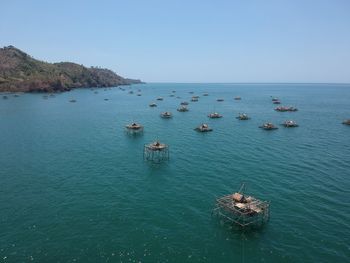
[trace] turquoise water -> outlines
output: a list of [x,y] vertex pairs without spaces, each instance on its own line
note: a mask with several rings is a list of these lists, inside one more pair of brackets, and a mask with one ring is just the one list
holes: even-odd
[[[350,85],[313,84],[147,84],[132,86],[133,94],[115,88],[106,90],[100,89],[97,95],[89,89],[80,89],[43,99],[42,94],[25,94],[0,101],[0,262],[345,262],[349,260],[350,250],[349,206],[350,196],[350,127],[341,124],[342,120],[350,117]],[[216,198],[236,191],[242,181],[246,182],[248,193],[271,202],[271,216],[269,222],[261,229],[243,232],[210,215]],[[143,161],[143,145],[156,139],[170,145],[170,162],[155,165]],[[301,127],[265,132],[257,127],[264,122],[270,121],[277,124],[289,118],[297,121]],[[136,137],[127,136],[122,127],[132,121],[141,122],[145,127],[144,135]],[[275,112],[270,96],[280,97],[283,105],[296,106],[300,111],[291,113]],[[189,103],[189,112],[184,113],[175,111],[180,102],[191,98],[190,90],[197,96],[208,91],[209,97],[200,97],[198,102]],[[203,134],[192,130],[202,122],[208,122],[215,131]],[[246,112],[253,118],[248,121],[239,121],[234,118],[240,112]],[[214,109],[223,115],[221,119],[209,119],[205,116]],[[173,111],[173,119],[159,118],[160,111]],[[165,101],[157,101],[157,109],[147,106],[159,96],[163,96]],[[173,89],[180,98],[169,97]],[[137,89],[142,89],[142,97],[136,96]],[[216,102],[218,97],[225,98],[225,102]],[[232,100],[236,96],[242,96],[241,101]],[[70,103],[69,99],[76,99],[77,103]]]

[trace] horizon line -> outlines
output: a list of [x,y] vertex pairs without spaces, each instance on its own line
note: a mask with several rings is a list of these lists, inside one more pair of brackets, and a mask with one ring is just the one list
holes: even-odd
[[350,82],[191,82],[193,81],[188,82],[184,82],[166,81],[148,81],[150,82],[144,81],[145,84],[171,84],[315,84],[330,85],[328,84],[335,85],[333,84],[340,85],[350,85]]

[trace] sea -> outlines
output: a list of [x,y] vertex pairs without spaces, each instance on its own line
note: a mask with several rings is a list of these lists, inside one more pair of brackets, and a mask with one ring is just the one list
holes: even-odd
[[[270,262],[350,262],[350,126],[342,124],[343,120],[350,119],[350,84],[251,84],[149,83],[115,88],[76,89],[69,92],[50,94],[0,94],[0,262]],[[245,193],[270,203],[270,218],[263,226],[254,228],[241,228],[212,213],[217,198],[237,192],[244,182]],[[157,164],[143,159],[144,145],[157,140],[169,146],[169,160]],[[126,132],[125,125],[136,122],[144,126],[143,134],[131,135]],[[296,107],[298,112],[276,112],[272,97],[279,98],[282,106]],[[206,122],[214,131],[201,134],[193,129]],[[294,120],[300,125],[296,128],[286,128],[280,125],[286,120]],[[280,128],[276,130],[258,129],[264,122],[271,122]],[[189,112],[177,112],[182,101],[188,101]],[[239,113],[247,113],[252,119],[245,121],[236,119]],[[210,120],[207,115],[212,112],[219,112],[224,117]],[[174,116],[169,119],[162,119],[160,113],[169,110]],[[192,96],[199,96],[198,102],[190,102]],[[154,101],[158,107],[148,107]]]

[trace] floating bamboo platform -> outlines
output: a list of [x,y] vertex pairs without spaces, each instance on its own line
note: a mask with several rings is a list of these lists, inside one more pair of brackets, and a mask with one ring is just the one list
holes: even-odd
[[210,118],[222,118],[223,116],[216,112],[212,113],[211,113],[207,116]]
[[291,120],[287,120],[283,122],[282,125],[287,128],[297,127],[299,126],[295,121]]
[[261,128],[265,130],[275,130],[279,128],[274,125],[275,124],[269,123],[265,123],[262,125],[258,127]]
[[280,107],[275,108],[275,111],[284,112],[293,112],[298,111],[298,109],[294,107],[278,106]]
[[166,119],[172,118],[172,113],[170,112],[163,112],[159,115],[163,118],[168,118]]
[[126,130],[129,134],[138,134],[143,132],[144,127],[140,124],[134,122],[134,123],[129,124],[125,126]]
[[204,124],[204,123],[200,125],[193,130],[195,130],[199,132],[209,132],[214,130],[207,125],[209,124]]
[[345,120],[341,123],[345,125],[350,125],[350,119],[346,120]]
[[153,162],[158,163],[162,162],[163,161],[167,161],[170,159],[169,156],[169,145],[158,142],[160,141],[156,141],[154,142],[149,144],[145,144],[144,146],[143,157],[144,160]]
[[250,118],[247,114],[243,113],[239,113],[239,114],[236,118],[236,119],[241,120],[249,120]]
[[186,112],[190,110],[185,106],[181,105],[183,106],[181,106],[176,110],[180,112]]
[[229,222],[233,223],[239,226],[244,228],[250,226],[261,226],[268,221],[270,213],[269,209],[270,203],[266,201],[260,200],[252,196],[246,195],[244,192],[244,185],[243,183],[239,191],[233,194],[230,194],[216,199],[216,204],[213,213]]

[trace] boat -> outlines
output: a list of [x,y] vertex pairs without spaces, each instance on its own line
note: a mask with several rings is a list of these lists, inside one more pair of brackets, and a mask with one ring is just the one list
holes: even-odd
[[274,101],[278,101],[280,100],[276,97],[272,98],[273,103]]
[[134,92],[132,90],[127,93],[132,94],[134,93]]
[[192,97],[191,100],[193,102],[198,102],[198,98]]
[[171,112],[163,112],[159,115],[163,118],[172,118],[172,116]]
[[74,99],[72,99],[68,102],[75,103],[77,101]]
[[265,130],[274,130],[279,128],[277,127],[271,123],[265,123],[262,125],[258,127],[261,128]]
[[7,99],[9,98],[5,95],[4,94],[3,99]]
[[181,105],[183,106],[181,106],[176,110],[180,112],[186,112],[190,110],[185,106]]
[[217,101],[219,102],[223,102],[225,100],[221,98],[218,98]]
[[157,104],[155,103],[150,103],[149,106],[152,107],[157,107]]
[[273,100],[273,104],[280,104],[282,103],[278,100],[274,101]]
[[236,118],[236,119],[243,120],[249,120],[250,118],[247,114],[243,113],[240,113]]
[[209,94],[208,93],[204,93],[203,96],[208,96]]
[[200,125],[193,130],[195,130],[199,132],[209,132],[213,130],[213,129],[208,126],[208,124],[204,124],[204,123]]
[[238,96],[233,99],[235,100],[241,100],[241,97]]
[[106,98],[105,97],[104,101],[108,101],[110,99]]
[[223,116],[216,112],[212,113],[211,113],[207,116],[210,118],[219,118],[223,117]]
[[157,99],[158,101],[162,101],[164,99],[162,97],[158,97]]
[[182,105],[188,105],[189,103],[185,101],[180,103]]
[[142,94],[138,93],[137,96],[142,96]]
[[287,120],[282,123],[283,126],[288,128],[293,127],[297,127],[299,126],[295,121],[291,120]]

